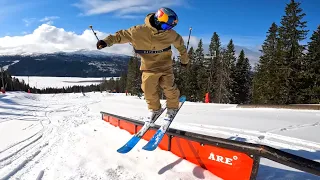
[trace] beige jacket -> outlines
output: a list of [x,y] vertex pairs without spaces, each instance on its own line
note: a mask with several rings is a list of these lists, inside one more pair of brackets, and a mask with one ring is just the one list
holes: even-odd
[[[145,24],[133,26],[128,29],[124,30],[117,31],[114,35],[110,35],[104,39],[109,47],[115,44],[131,43],[135,50],[161,50],[171,46],[172,44],[179,52],[181,57],[180,58],[181,63],[188,64],[189,61],[186,48],[184,44],[184,41],[180,35],[175,31],[173,29],[165,31],[159,31],[155,28],[151,26],[149,19],[153,14],[151,13],[146,16],[145,20]],[[141,58],[141,63],[140,70],[154,72],[172,72],[172,67],[173,63],[172,56],[172,51],[170,50],[159,53],[153,54],[139,54]]]

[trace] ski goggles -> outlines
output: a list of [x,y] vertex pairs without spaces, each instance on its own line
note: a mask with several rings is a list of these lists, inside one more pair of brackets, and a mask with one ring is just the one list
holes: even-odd
[[169,30],[173,28],[174,26],[175,25],[170,25],[166,23],[161,23],[161,28],[164,30]]

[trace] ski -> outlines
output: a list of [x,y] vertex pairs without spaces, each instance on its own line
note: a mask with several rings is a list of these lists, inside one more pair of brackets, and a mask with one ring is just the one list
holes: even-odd
[[139,132],[134,135],[133,136],[127,143],[117,150],[117,152],[124,154],[127,153],[133,149],[134,147],[140,140],[143,136],[149,129],[154,123],[161,115],[166,109],[165,105],[161,106],[163,107],[161,111],[158,116],[156,116],[152,119],[149,121],[145,121],[143,126],[139,131]]
[[179,107],[177,111],[171,119],[166,120],[166,123],[161,126],[156,132],[152,138],[150,140],[142,149],[149,151],[152,151],[156,149],[161,141],[164,135],[169,128],[170,125],[175,117],[186,100],[186,96],[181,96],[179,100]]

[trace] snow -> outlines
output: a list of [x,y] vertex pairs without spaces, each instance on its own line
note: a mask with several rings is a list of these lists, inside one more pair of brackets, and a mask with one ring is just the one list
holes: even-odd
[[[94,85],[100,84],[104,79],[103,80],[104,77],[91,78],[75,77],[55,77],[37,76],[12,76],[20,80],[24,80],[27,85],[28,83],[28,78],[30,87],[35,87],[39,89],[49,88],[50,87],[56,88],[60,88],[72,86],[77,85],[85,86]],[[112,77],[105,77],[106,80],[108,80]],[[116,79],[119,77],[114,77],[112,78]]]
[[[118,94],[94,92],[88,93],[44,94],[30,94],[22,92],[8,92],[0,95],[0,179],[53,179],[57,180],[66,179],[108,179],[112,180],[143,179],[168,179],[172,180],[179,179],[220,179],[208,171],[200,167],[159,148],[152,152],[141,150],[147,141],[141,140],[129,154],[120,154],[116,152],[131,136],[128,132],[113,126],[101,120],[100,110],[139,120],[148,113],[145,100],[137,97]],[[320,141],[319,137],[320,127],[320,111],[304,110],[269,109],[243,109],[235,108],[235,105],[208,104],[187,102],[170,126],[174,128],[241,141],[263,144],[270,146],[320,162]],[[259,171],[257,179],[319,179],[319,177],[287,167],[266,159],[261,159]],[[162,124],[160,119],[156,124]]]
[[11,64],[4,66],[3,65],[3,69],[4,71],[8,70],[9,66],[13,65],[19,62],[19,60],[17,60],[13,61]]

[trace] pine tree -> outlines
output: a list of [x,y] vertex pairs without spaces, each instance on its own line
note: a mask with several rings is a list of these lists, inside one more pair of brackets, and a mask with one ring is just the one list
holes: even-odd
[[231,103],[232,101],[232,92],[231,88],[232,84],[232,70],[233,64],[229,61],[233,59],[228,52],[228,49],[222,48],[221,55],[221,73],[220,77],[221,77],[219,82],[220,82],[219,88],[220,98],[220,103]]
[[123,93],[124,92],[126,91],[126,86],[127,78],[127,74],[123,72],[123,74],[122,72],[120,77],[119,84],[119,88],[120,90],[119,91]]
[[213,93],[213,102],[220,103],[230,103],[230,89],[229,91],[230,83],[230,79],[231,67],[230,60],[233,59],[229,55],[227,50],[221,47],[221,44],[219,35],[215,32],[214,31],[213,37],[212,35],[211,42],[209,48],[210,55],[212,58],[212,60],[208,69],[209,73],[208,90],[211,94],[212,95]]
[[186,95],[190,101],[196,101],[198,100],[197,95],[198,90],[197,74],[195,62],[195,52],[193,47],[190,47],[190,48],[188,52],[189,60],[190,62],[190,66],[186,73],[186,79],[183,81],[186,83],[184,83]]
[[306,47],[298,43],[306,38],[308,30],[303,30],[306,26],[307,21],[302,21],[303,17],[307,14],[303,13],[300,7],[300,3],[291,0],[291,2],[286,6],[285,10],[285,14],[282,18],[281,23],[281,27],[279,27],[279,32],[280,40],[283,46],[284,56],[284,67],[283,71],[287,74],[288,79],[287,80],[286,87],[288,94],[288,98],[285,103],[299,103],[298,101],[300,92],[301,84],[301,79],[300,79],[302,75],[300,73],[302,69],[303,59],[303,52]]
[[273,22],[269,29],[267,37],[262,46],[262,55],[260,58],[259,63],[256,68],[256,70],[253,81],[253,97],[254,103],[268,104],[274,104],[277,100],[275,99],[280,97],[276,87],[281,85],[277,83],[277,79],[282,77],[277,77],[278,73],[278,66],[276,56],[277,58],[278,33],[278,26]]
[[225,56],[226,60],[227,68],[228,72],[227,72],[229,77],[227,82],[226,83],[228,91],[228,99],[229,99],[228,103],[234,103],[235,101],[235,90],[236,86],[235,79],[236,75],[235,74],[235,66],[236,62],[235,51],[235,47],[233,43],[233,40],[231,39],[228,44],[227,47],[227,49],[224,56]]
[[[182,94],[185,95],[190,101],[191,93],[191,85],[192,77],[190,76],[191,72],[190,68],[188,69],[184,69],[181,65],[180,57],[176,60],[174,60],[174,65],[175,81],[180,91],[181,96]],[[193,47],[191,47],[189,52],[188,52],[190,64],[191,64],[192,58],[192,54],[190,57],[190,51],[194,53],[193,51]]]
[[137,57],[132,57],[129,61],[128,66],[127,81],[126,88],[130,94],[131,93],[133,95],[140,95],[141,93],[141,72],[139,69],[140,65],[139,60]]
[[[100,85],[100,90],[99,88],[100,92],[107,90],[106,86],[107,88],[107,81],[105,77],[104,78],[103,76],[102,81]],[[68,87],[66,91],[68,91],[69,87]]]
[[[20,80],[11,76],[9,72],[5,70],[4,69],[2,73],[0,69],[0,90],[2,86],[3,87],[4,87],[6,91],[26,91],[31,88],[28,84],[26,84],[24,80]],[[3,80],[3,85],[2,82],[2,78]]]
[[314,103],[319,104],[320,102],[320,24],[317,29],[312,35],[310,39],[312,40],[308,43],[308,52],[306,58],[304,80],[306,86],[303,90],[303,97],[304,103]]
[[204,52],[202,40],[201,38],[198,44],[198,47],[195,52],[195,61],[193,64],[193,71],[195,72],[197,84],[197,92],[196,101],[203,101],[204,99],[205,94],[207,86],[207,77],[206,69],[204,65]]
[[246,104],[250,102],[250,88],[251,84],[250,73],[250,69],[251,69],[248,58],[245,57],[245,54],[243,50],[241,51],[236,64],[236,69],[235,76],[236,74],[235,80],[236,84],[235,93],[235,103],[240,104]]
[[209,92],[211,96],[211,99],[213,99],[213,102],[220,103],[222,98],[222,90],[221,92],[223,81],[223,65],[221,55],[221,44],[220,39],[217,33],[215,31],[212,37],[210,45],[209,46],[209,54],[212,58],[208,59],[206,64],[207,70],[209,75],[208,82],[207,92]]
[[141,75],[142,75],[139,66],[140,68],[140,62],[138,57],[134,57],[133,64],[133,70],[135,79],[134,80],[133,93],[134,95],[138,95],[140,97],[142,92],[141,88],[142,78],[141,80]]
[[131,58],[130,59],[128,63],[127,78],[126,84],[126,88],[128,91],[128,92],[132,94],[132,90],[134,85],[133,86],[134,80],[133,64],[133,57]]

